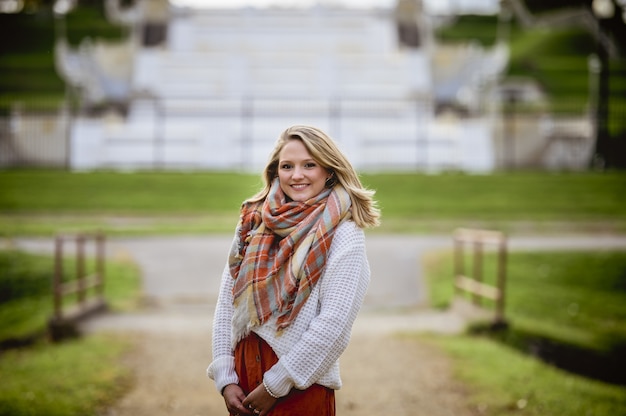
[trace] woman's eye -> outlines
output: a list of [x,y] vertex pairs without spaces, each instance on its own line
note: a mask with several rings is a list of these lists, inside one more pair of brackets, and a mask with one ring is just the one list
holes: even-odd
[[316,166],[315,163],[308,163],[304,165],[306,166],[304,167],[309,168],[314,168]]
[[282,164],[281,167],[281,169],[290,169],[291,167],[291,165],[289,164]]

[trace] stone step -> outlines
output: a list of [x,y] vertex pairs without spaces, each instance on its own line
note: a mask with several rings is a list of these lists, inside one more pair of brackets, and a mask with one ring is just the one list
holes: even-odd
[[269,117],[274,117],[287,114],[301,116],[346,117],[373,117],[377,119],[412,120],[416,114],[421,114],[424,119],[432,117],[430,111],[431,107],[427,97],[420,99],[411,98],[403,99],[382,99],[378,97],[374,99],[329,99],[312,96],[305,98],[299,95],[292,98],[274,98],[258,96],[254,99],[246,98],[213,98],[201,97],[195,98],[188,96],[157,99],[135,99],[130,106],[129,120],[151,120],[166,117],[174,117],[187,116],[192,120],[196,117],[246,117],[250,118]]
[[394,27],[388,23],[388,18],[372,13],[340,13],[329,11],[320,12],[302,11],[255,11],[248,13],[244,11],[214,11],[176,18],[170,23],[168,31],[168,48],[174,50],[232,51],[237,50],[249,53],[257,51],[270,51],[297,52],[302,51],[321,52],[325,51],[366,53],[370,51],[387,52],[397,49],[397,42]]
[[288,55],[270,54],[266,55],[258,53],[249,57],[221,54],[158,51],[139,56],[134,76],[134,84],[137,90],[151,91],[154,95],[164,97],[204,97],[251,96],[258,95],[267,97],[320,96],[401,98],[428,89],[429,81],[428,58],[423,55],[403,56],[399,55],[337,56],[332,59],[305,54],[292,57]]
[[150,60],[153,71],[187,71],[182,74],[196,78],[208,77],[237,69],[252,75],[258,74],[287,73],[302,73],[306,74],[323,70],[347,76],[357,74],[387,76],[410,71],[410,66],[417,60],[427,60],[426,56],[422,54],[407,55],[397,54],[314,54],[308,53],[293,54],[272,52],[244,54],[240,51],[235,50],[230,53],[209,53],[201,51],[161,51],[151,54],[146,52],[144,59]]

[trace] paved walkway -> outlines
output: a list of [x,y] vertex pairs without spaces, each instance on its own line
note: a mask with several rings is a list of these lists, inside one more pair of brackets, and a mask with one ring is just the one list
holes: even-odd
[[[153,306],[132,314],[99,316],[89,322],[89,330],[113,329],[176,331],[191,329],[209,330],[220,279],[230,242],[230,236],[168,236],[137,238],[110,238],[107,242],[107,256],[114,259],[131,257],[141,268],[143,279],[143,290],[148,304]],[[355,325],[354,332],[410,330],[453,332],[460,331],[465,323],[456,311],[436,312],[428,309],[426,288],[422,272],[422,257],[429,251],[452,248],[452,237],[444,235],[387,235],[369,234],[367,238],[368,255],[372,272],[372,278],[363,309]],[[509,238],[509,250],[568,249],[626,249],[626,235],[593,235],[539,236],[516,236]],[[14,246],[32,251],[52,251],[52,241],[48,239],[17,239],[10,242]]]

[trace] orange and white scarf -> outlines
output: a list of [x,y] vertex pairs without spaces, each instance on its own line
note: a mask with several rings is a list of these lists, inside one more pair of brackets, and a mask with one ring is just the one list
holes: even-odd
[[233,334],[235,343],[247,335],[253,327],[261,325],[271,319],[276,319],[277,330],[280,331],[290,325],[304,304],[323,272],[336,227],[351,216],[351,200],[346,190],[339,184],[304,202],[288,201],[275,178],[266,200],[256,203],[244,203],[229,259],[230,273],[235,280],[233,290],[234,301]]

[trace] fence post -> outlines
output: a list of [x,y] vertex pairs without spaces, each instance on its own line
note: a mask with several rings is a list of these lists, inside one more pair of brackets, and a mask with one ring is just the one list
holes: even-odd
[[77,289],[77,294],[78,308],[82,310],[85,308],[85,268],[84,247],[85,239],[83,235],[78,235],[76,238],[76,267]]
[[504,315],[506,291],[506,272],[507,250],[507,243],[505,239],[502,239],[499,244],[498,257],[497,285],[500,291],[500,295],[496,302],[496,310],[495,325],[505,325]]
[[[78,323],[85,318],[97,312],[106,310],[107,306],[104,300],[104,269],[105,265],[104,250],[105,239],[103,234],[99,233],[94,235],[81,234],[74,236],[64,236],[60,235],[55,238],[55,261],[53,277],[53,294],[54,312],[48,324],[50,336],[53,341],[58,341],[64,338],[79,336]],[[76,275],[73,280],[63,281],[63,245],[66,239],[72,241],[76,244]],[[86,275],[85,245],[88,240],[94,241],[96,246],[95,273],[89,276]],[[77,303],[64,307],[64,296],[74,295]],[[94,289],[94,299],[89,299],[90,288]]]
[[97,272],[96,278],[97,282],[96,291],[99,299],[104,300],[104,284],[105,262],[105,237],[103,233],[98,233],[96,237],[97,250],[96,259],[97,265],[96,274]]
[[[507,249],[505,237],[503,233],[496,231],[465,229],[457,229],[454,233],[454,287],[456,296],[465,292],[472,295],[473,304],[480,306],[484,297],[495,302],[495,315],[492,327],[497,328],[507,327],[504,316],[505,298]],[[485,284],[483,277],[484,244],[497,245],[497,257],[496,280],[495,285]],[[464,254],[463,250],[465,242],[473,246],[473,276],[466,276],[464,270]]]
[[[454,239],[454,277],[464,275],[464,252],[463,248],[464,248],[463,242],[459,240],[455,234]],[[454,285],[455,294],[458,295],[461,293],[461,289],[455,283]]]
[[55,263],[53,279],[53,292],[54,314],[54,319],[60,320],[62,316],[62,293],[63,271],[63,241],[62,237],[58,236],[55,239]]
[[[482,241],[478,239],[473,242],[474,248],[474,280],[479,283],[483,282],[482,257]],[[482,303],[482,296],[478,293],[474,293],[473,298],[474,304],[480,306]]]

